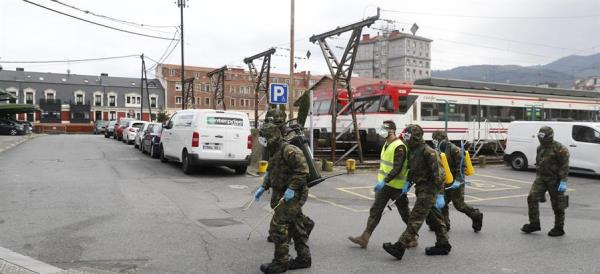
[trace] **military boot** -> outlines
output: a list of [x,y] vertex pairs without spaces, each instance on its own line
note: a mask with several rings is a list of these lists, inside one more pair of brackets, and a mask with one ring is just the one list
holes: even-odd
[[431,247],[427,247],[425,250],[426,255],[448,255],[451,249],[451,245],[448,243],[436,243],[435,246]]
[[351,237],[353,236],[348,237],[349,240],[354,243],[358,245],[362,248],[366,248],[369,242],[369,241],[371,234],[370,232],[365,231],[361,236]]
[[297,257],[295,258],[290,260],[288,264],[288,269],[290,270],[299,269],[310,268],[311,266],[311,258],[305,258]]
[[289,265],[274,261],[270,263],[261,264],[260,269],[263,273],[267,274],[276,273],[283,273],[287,271],[288,270],[288,266]]
[[395,242],[397,243],[392,244],[388,242],[383,244],[383,248],[385,251],[399,260],[401,260],[403,256],[406,249],[406,247],[399,241]]
[[536,224],[526,224],[521,228],[521,232],[522,231],[526,233],[531,233],[536,231],[540,231],[541,229],[540,224],[538,223]]
[[564,230],[562,226],[555,226],[555,227],[551,229],[548,233],[548,236],[555,237],[559,236],[563,236],[565,234]]
[[304,221],[304,224],[307,235],[307,237],[309,237],[315,225],[315,222],[311,219],[307,217],[306,217]]
[[[480,231],[482,227],[483,213],[479,212],[479,213],[475,215],[472,219],[472,227],[475,233]],[[449,231],[449,228],[448,229]]]

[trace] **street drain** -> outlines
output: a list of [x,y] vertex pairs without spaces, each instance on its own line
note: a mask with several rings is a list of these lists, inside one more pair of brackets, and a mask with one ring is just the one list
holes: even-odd
[[199,219],[198,221],[204,225],[210,227],[221,227],[242,224],[242,222],[235,220],[232,218],[218,218],[214,219]]

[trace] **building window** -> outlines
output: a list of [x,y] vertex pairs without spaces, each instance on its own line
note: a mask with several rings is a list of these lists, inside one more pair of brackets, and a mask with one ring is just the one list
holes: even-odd
[[27,113],[26,116],[26,120],[29,122],[34,122],[34,113]]
[[34,104],[34,97],[32,92],[27,92],[25,95],[25,103],[28,104]]
[[8,103],[15,104],[18,102],[18,93],[15,91],[11,91],[8,93],[12,95],[14,99],[10,99]]
[[130,95],[125,95],[126,105],[126,107],[132,105],[138,106],[141,105],[141,96],[136,94],[128,94]]
[[235,107],[235,100],[236,99],[232,98],[230,100],[230,105],[231,107]]
[[178,96],[175,98],[175,104],[182,104],[182,97]]
[[196,79],[200,78],[200,73],[198,72],[194,72],[194,76]]
[[97,94],[97,95],[94,96],[94,105],[97,106],[102,106],[102,95]]
[[150,97],[150,107],[155,108],[157,107],[157,98],[155,97]]
[[116,112],[114,111],[110,111],[109,114],[109,120],[115,120],[117,119]]
[[240,106],[243,107],[245,106],[245,99],[241,99],[240,102]]
[[208,105],[206,106],[210,105],[210,99],[211,98],[207,97],[205,99],[205,105]]
[[115,107],[116,105],[116,97],[115,95],[111,95],[110,97],[109,95],[109,106],[111,107]]
[[97,121],[102,120],[102,112],[100,111],[95,111],[95,119],[93,119]]
[[170,77],[171,76],[175,76],[176,74],[176,70],[174,69],[170,69],[169,72]]
[[46,95],[46,99],[47,101],[51,101],[55,100],[55,94],[53,93],[47,93]]
[[75,100],[77,105],[83,105],[83,100],[84,102],[83,95],[84,94],[77,94],[76,96],[76,100]]

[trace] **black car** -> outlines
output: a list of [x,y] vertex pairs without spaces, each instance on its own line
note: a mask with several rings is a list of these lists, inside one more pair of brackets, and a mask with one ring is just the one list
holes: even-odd
[[114,135],[114,129],[116,124],[117,126],[117,122],[114,120],[111,121],[110,120],[106,126],[104,134],[105,138],[108,138]]
[[162,123],[150,123],[148,127],[144,133],[141,147],[142,153],[148,152],[152,158],[159,158],[159,148],[160,140],[162,129]]
[[26,134],[27,130],[25,125],[23,124],[4,119],[0,119],[0,134],[17,135],[21,135]]

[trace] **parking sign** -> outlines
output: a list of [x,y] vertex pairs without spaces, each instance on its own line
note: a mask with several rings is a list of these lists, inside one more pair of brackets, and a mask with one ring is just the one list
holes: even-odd
[[270,84],[269,93],[269,103],[272,104],[287,104],[288,100],[288,85],[286,84],[280,84],[272,83]]

